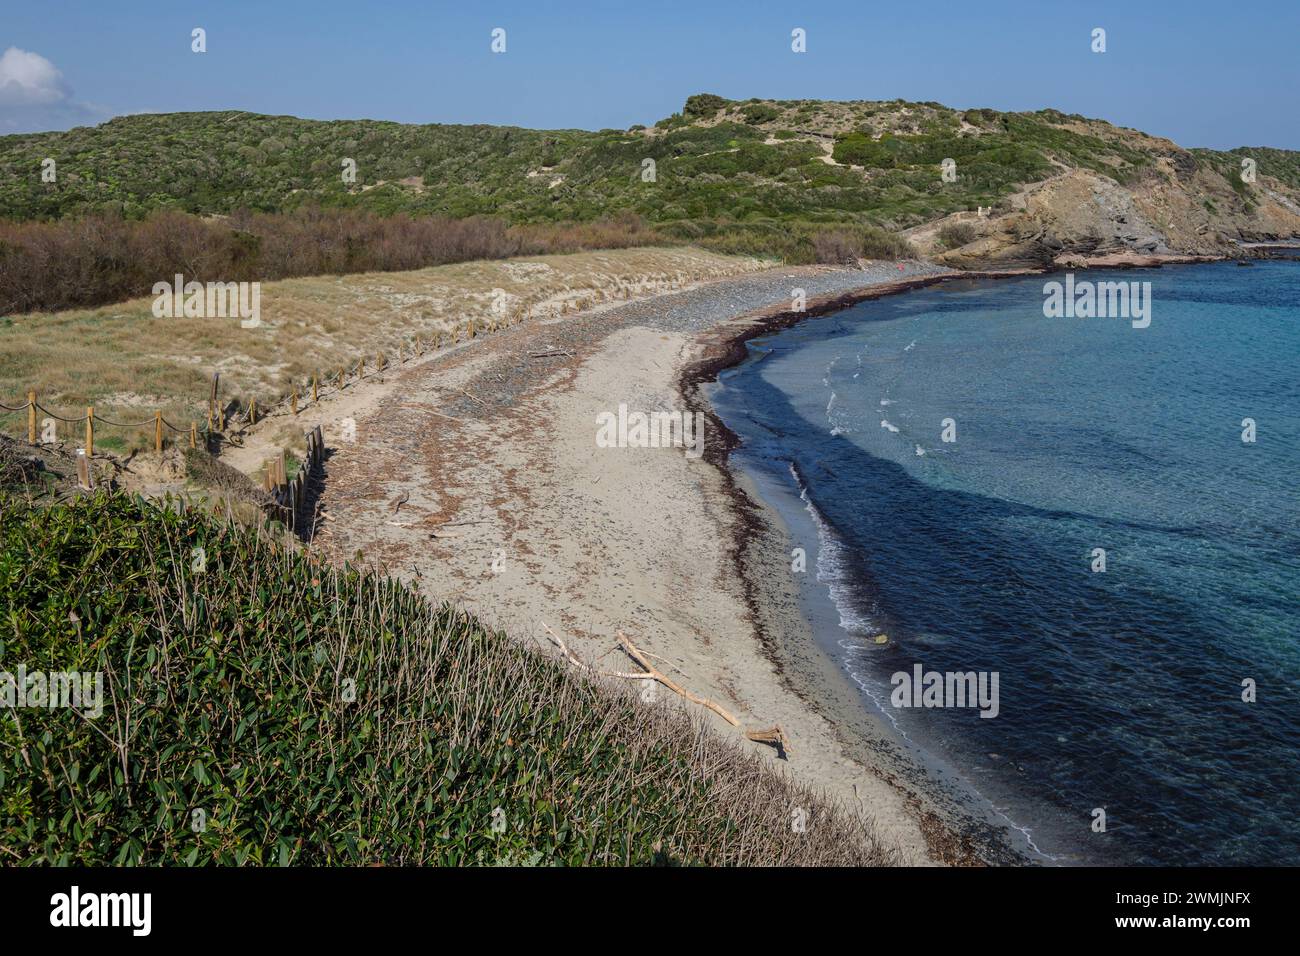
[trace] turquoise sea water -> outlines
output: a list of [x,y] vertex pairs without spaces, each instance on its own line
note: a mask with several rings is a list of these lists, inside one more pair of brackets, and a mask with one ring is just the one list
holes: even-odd
[[[1231,263],[1076,275],[1076,279],[1151,282],[1151,325],[1139,330],[1122,318],[1044,318],[1044,277],[954,284],[870,302],[751,343],[750,359],[724,376],[713,397],[720,416],[745,440],[737,462],[806,513],[809,599],[834,607],[835,632],[822,643],[864,690],[863,704],[952,765],[1049,859],[1213,864],[1300,863],[1300,263],[1266,262],[1244,269]],[[900,709],[891,705],[892,674],[924,670],[998,672],[999,713],[990,720],[971,708]],[[1256,441],[1242,442],[1244,418],[1255,421]],[[1243,682],[1254,682],[1256,700],[1243,702]],[[1105,810],[1106,832],[1094,832],[1097,809]],[[1094,570],[1097,548],[1105,550],[1105,572]]]

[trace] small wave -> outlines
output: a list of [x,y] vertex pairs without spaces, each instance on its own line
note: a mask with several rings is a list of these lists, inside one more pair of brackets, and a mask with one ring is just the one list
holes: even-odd
[[789,467],[800,497],[817,530],[818,548],[816,563],[817,580],[827,586],[828,592],[840,618],[840,626],[852,634],[862,636],[872,635],[879,630],[873,619],[860,607],[860,602],[854,601],[850,551],[837,533],[824,518],[808,496],[806,485],[794,464],[790,463]]
[[918,444],[915,447],[915,453],[917,457],[923,457],[926,453],[924,448]]
[[881,427],[893,433],[899,433],[899,428],[890,423],[886,420],[881,419]]

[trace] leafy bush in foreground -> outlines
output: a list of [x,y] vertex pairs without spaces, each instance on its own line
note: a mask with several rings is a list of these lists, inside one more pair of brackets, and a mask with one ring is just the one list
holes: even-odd
[[[625,689],[594,683],[445,605],[436,609],[394,580],[350,568],[330,570],[255,533],[185,509],[159,510],[139,499],[102,495],[44,509],[0,497],[0,671],[102,670],[105,698],[103,716],[90,720],[66,709],[0,709],[0,857],[26,864],[414,864],[879,863],[887,860],[860,825],[674,708],[648,710]],[[807,832],[791,832],[793,807],[809,812]]]

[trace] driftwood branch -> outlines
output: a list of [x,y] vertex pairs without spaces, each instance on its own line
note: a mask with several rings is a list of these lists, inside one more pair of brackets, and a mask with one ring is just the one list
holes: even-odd
[[746,730],[746,736],[752,741],[770,744],[776,747],[782,755],[788,755],[790,751],[788,740],[779,724],[766,729],[758,729]]
[[615,677],[625,679],[654,679],[650,673],[640,673],[600,671],[579,659],[567,646],[563,640],[547,625],[543,622],[542,626],[566,659],[574,666],[585,671],[607,677]]
[[620,631],[617,635],[626,652],[644,668],[647,676],[657,681],[684,698],[713,711],[734,727],[740,727],[740,721],[714,701],[696,695],[682,687],[655,668],[644,654]]
[[[634,680],[655,680],[685,699],[704,707],[719,715],[733,727],[741,727],[740,721],[715,701],[697,695],[686,689],[654,667],[649,658],[655,656],[639,649],[620,631],[616,634],[625,652],[644,668],[644,672],[623,672],[598,670],[580,659],[571,651],[561,637],[543,622],[542,626],[551,640],[570,664],[585,672],[602,676]],[[787,757],[790,751],[788,739],[779,724],[769,728],[744,730],[746,737],[750,740],[775,746],[782,757]]]

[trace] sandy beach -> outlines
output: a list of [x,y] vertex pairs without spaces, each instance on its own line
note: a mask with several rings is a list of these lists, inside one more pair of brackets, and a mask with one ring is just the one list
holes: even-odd
[[[815,649],[799,611],[789,568],[789,546],[779,520],[725,464],[731,437],[707,409],[699,387],[742,353],[745,338],[855,301],[961,275],[915,262],[875,264],[867,268],[787,267],[704,283],[676,293],[521,324],[406,365],[302,414],[304,429],[322,423],[331,452],[321,502],[321,527],[310,546],[331,559],[374,563],[440,599],[455,602],[515,637],[558,653],[545,628],[550,627],[582,661],[611,671],[629,668],[616,636],[624,632],[682,687],[719,703],[749,729],[780,725],[790,744],[784,756],[712,714],[716,729],[868,818],[904,864],[968,864],[1002,858],[994,840],[926,780],[861,706],[847,678]],[[701,410],[706,418],[703,458],[686,455],[681,448],[597,447],[597,416],[622,406],[641,411]],[[233,461],[251,471],[260,450],[252,441]],[[792,288],[806,290],[807,312],[791,313]],[[693,707],[656,684],[657,703]],[[354,422],[355,442],[341,439]]]

